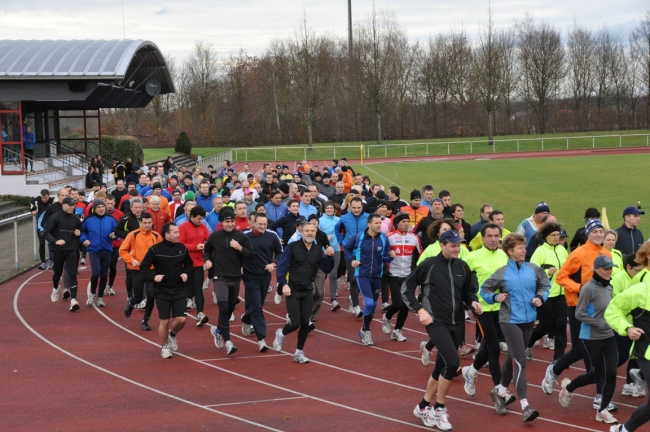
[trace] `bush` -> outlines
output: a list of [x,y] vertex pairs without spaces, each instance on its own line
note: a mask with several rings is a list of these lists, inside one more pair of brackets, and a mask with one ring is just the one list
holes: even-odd
[[[141,144],[137,138],[130,136],[102,136],[102,149],[119,156],[123,163],[127,158],[131,158],[132,162],[140,164],[144,158],[144,154]],[[106,155],[102,154],[106,163],[111,164],[112,162],[112,155]]]
[[181,131],[181,132],[176,140],[175,145],[175,153],[183,153],[190,156],[192,150],[192,146],[190,141],[185,131]]

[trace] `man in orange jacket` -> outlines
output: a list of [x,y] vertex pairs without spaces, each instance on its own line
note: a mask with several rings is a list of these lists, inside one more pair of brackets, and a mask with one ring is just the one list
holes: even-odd
[[409,222],[408,231],[410,232],[419,224],[421,220],[428,216],[430,211],[428,207],[421,205],[421,200],[422,198],[420,190],[414,189],[410,195],[410,206],[405,206],[401,207],[399,211],[402,212],[407,213],[409,217]]
[[[129,318],[135,306],[143,301],[144,293],[145,280],[140,271],[140,263],[144,258],[149,248],[153,245],[162,241],[162,237],[156,232],[152,230],[153,224],[153,219],[151,214],[144,212],[141,217],[140,228],[133,231],[129,232],[124,241],[120,247],[120,255],[127,265],[127,279],[131,279],[134,295],[129,298],[124,310],[125,317]],[[148,284],[147,295],[150,298],[146,305],[144,317],[140,328],[145,331],[151,330],[148,321],[152,313],[154,304],[153,299],[153,287]]]

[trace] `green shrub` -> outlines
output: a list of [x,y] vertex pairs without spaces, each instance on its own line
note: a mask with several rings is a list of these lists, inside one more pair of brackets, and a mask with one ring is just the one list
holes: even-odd
[[181,132],[176,140],[175,145],[175,153],[183,153],[190,156],[192,150],[192,146],[190,141],[185,131],[181,131]]
[[20,206],[29,207],[30,205],[30,201],[33,197],[29,196],[17,195],[7,194],[5,195],[0,195],[0,201],[14,201],[16,202],[16,206]]
[[[106,151],[118,155],[123,162],[127,158],[131,158],[132,162],[140,164],[144,158],[142,146],[138,139],[132,136],[108,136],[104,135],[102,138],[102,149]],[[112,155],[106,154],[107,155],[102,154],[103,158],[108,162],[104,163],[112,163]]]

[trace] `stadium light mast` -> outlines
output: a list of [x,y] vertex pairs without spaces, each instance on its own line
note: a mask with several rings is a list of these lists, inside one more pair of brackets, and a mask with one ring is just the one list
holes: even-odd
[[352,28],[352,19],[351,4],[351,0],[348,0],[348,43],[349,55],[351,58],[352,54],[353,43]]

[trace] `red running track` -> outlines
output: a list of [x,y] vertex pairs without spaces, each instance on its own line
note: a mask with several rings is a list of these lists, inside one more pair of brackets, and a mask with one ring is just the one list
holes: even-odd
[[[129,320],[121,314],[126,298],[121,264],[115,297],[107,297],[105,309],[85,307],[86,294],[80,289],[81,311],[68,313],[69,302],[50,303],[51,273],[34,270],[3,285],[0,293],[2,336],[2,430],[46,429],[51,430],[239,430],[273,430],[304,431],[359,430],[396,431],[426,428],[412,414],[413,407],[421,400],[423,387],[433,368],[421,364],[418,343],[425,338],[423,329],[411,314],[404,330],[407,342],[392,341],[381,330],[377,318],[372,328],[374,347],[361,346],[357,334],[362,322],[343,309],[333,314],[324,303],[315,332],[311,332],[304,350],[312,362],[303,366],[292,361],[297,335],[287,335],[283,353],[258,353],[254,338],[241,337],[239,318],[232,325],[235,344],[240,350],[232,357],[215,348],[208,328],[196,328],[191,319],[178,338],[180,351],[170,360],[162,360],[156,333],[139,330],[141,311],[136,309]],[[542,415],[531,425],[523,426],[517,402],[505,418],[496,414],[488,394],[493,384],[483,368],[474,399],[464,393],[461,379],[455,379],[447,404],[454,430],[471,430],[482,424],[483,430],[520,431],[525,427],[534,430],[606,430],[605,425],[594,421],[595,413],[591,406],[595,388],[582,389],[566,410],[557,401],[557,391],[551,396],[544,395],[539,386],[552,352],[536,347],[533,361],[528,362],[529,401]],[[284,324],[285,304],[275,305],[269,297],[265,306],[269,328],[268,343],[272,343],[274,330]],[[618,378],[615,399],[621,409],[616,415],[622,422],[642,400],[619,396],[624,379]],[[214,324],[218,310],[207,294],[206,312]],[[82,268],[79,278],[80,286],[88,285],[89,268]],[[474,339],[474,323],[467,323],[467,341]],[[341,304],[347,307],[347,291],[341,287]],[[581,370],[573,367],[565,376],[574,378]],[[157,327],[156,311],[150,325]],[[235,313],[237,317],[243,312],[241,303]],[[468,365],[472,360],[464,357],[461,365]]]

